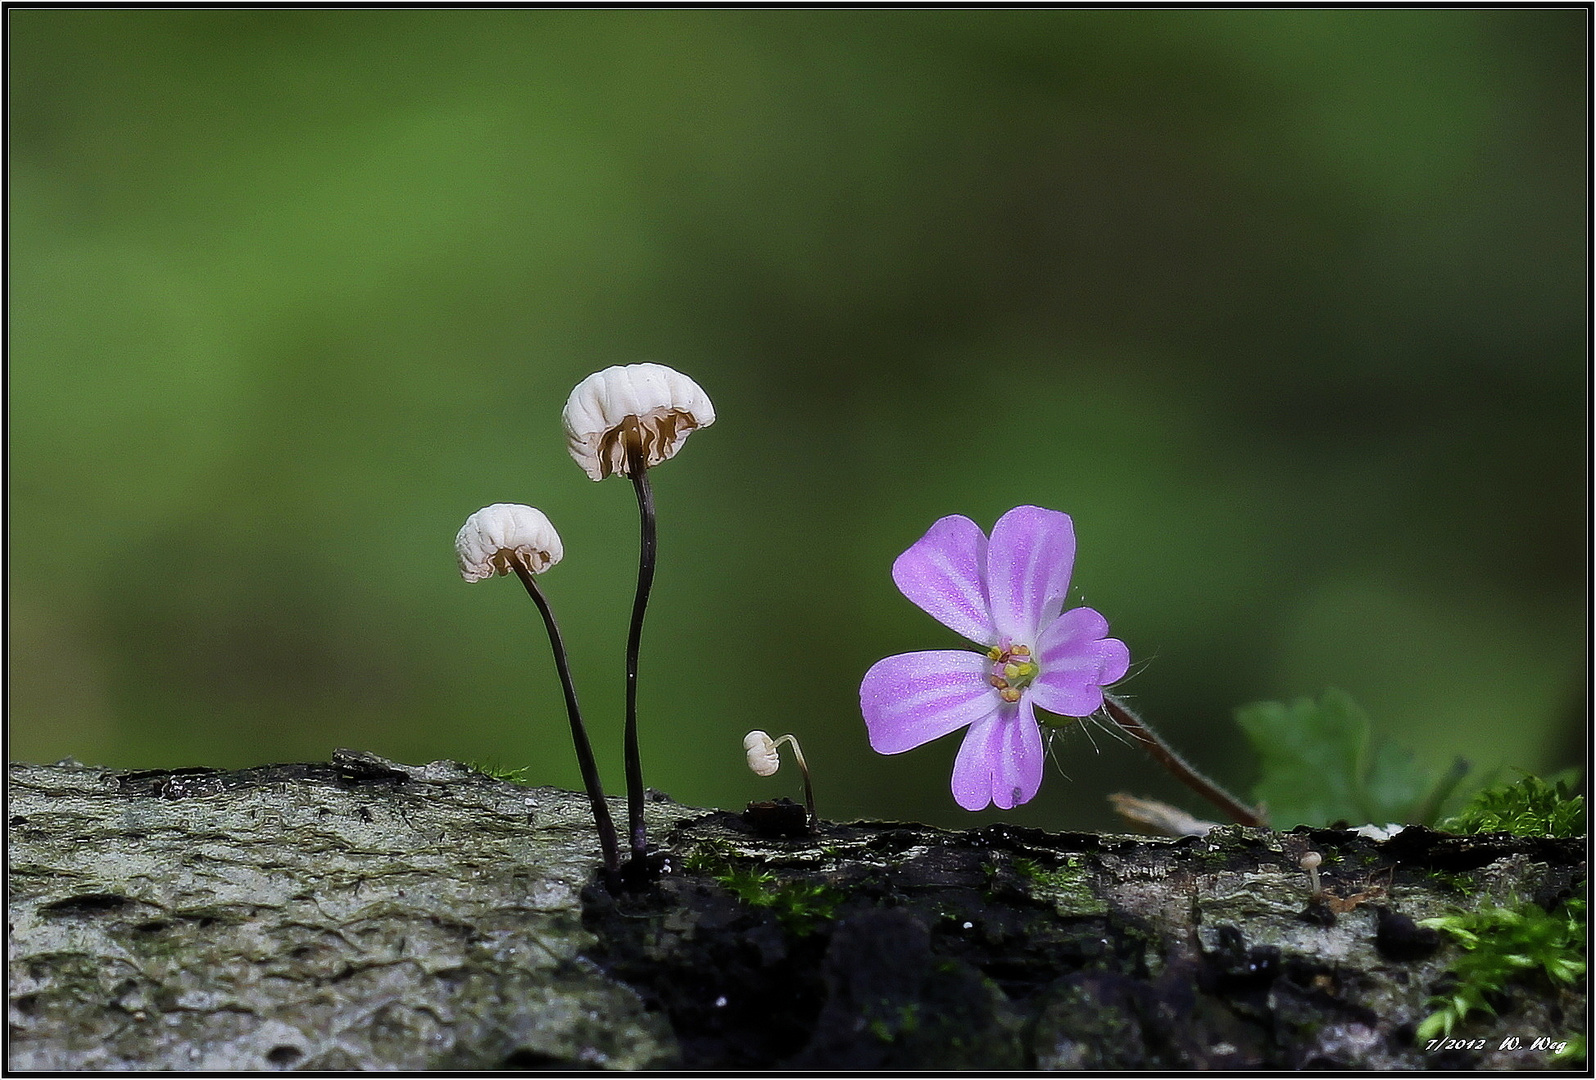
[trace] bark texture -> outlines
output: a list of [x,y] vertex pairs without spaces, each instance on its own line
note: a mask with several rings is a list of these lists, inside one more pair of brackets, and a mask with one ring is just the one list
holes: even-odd
[[[1223,829],[1204,839],[1173,840],[990,827],[954,833],[894,822],[821,823],[818,835],[780,836],[795,820],[781,808],[742,816],[653,799],[646,810],[667,870],[653,886],[613,895],[595,881],[599,850],[584,795],[499,781],[448,761],[414,767],[342,750],[330,762],[237,770],[117,771],[71,764],[9,767],[9,1067],[18,1070],[161,1069],[830,1068],[834,1069],[1551,1068],[1557,1064],[1530,1040],[1583,1034],[1586,993],[1524,980],[1457,1033],[1486,1047],[1427,1052],[1413,1036],[1457,951],[1411,921],[1484,902],[1524,898],[1548,904],[1585,888],[1585,842],[1453,836],[1413,828],[1382,844],[1342,831]],[[1312,898],[1299,858],[1318,850],[1325,896]]]

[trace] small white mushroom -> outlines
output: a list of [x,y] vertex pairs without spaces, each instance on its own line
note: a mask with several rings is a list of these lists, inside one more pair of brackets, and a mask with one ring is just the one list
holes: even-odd
[[745,736],[744,743],[749,768],[758,776],[772,776],[779,770],[781,760],[778,751],[779,746],[784,743],[790,746],[803,778],[805,799],[810,829],[814,830],[817,819],[811,779],[807,763],[795,735],[788,734],[772,739],[765,731],[755,729]]
[[637,680],[641,633],[657,556],[657,524],[648,469],[675,455],[692,430],[712,424],[716,416],[708,397],[692,379],[664,365],[642,364],[610,367],[581,381],[569,396],[562,415],[569,453],[595,482],[617,473],[631,480],[637,497],[641,522],[638,584],[627,642],[625,723],[623,733],[632,865],[647,868],[647,834],[644,813],[645,792],[638,735]]
[[577,758],[593,812],[607,874],[613,885],[620,871],[618,837],[606,803],[594,756],[581,715],[564,645],[551,608],[533,578],[562,560],[564,546],[545,513],[527,505],[498,503],[485,507],[470,516],[456,535],[455,548],[462,576],[469,582],[514,572],[540,611],[547,630],[563,690]]
[[1299,862],[1300,867],[1306,871],[1309,877],[1312,894],[1316,897],[1322,892],[1318,868],[1323,862],[1322,856],[1317,852],[1311,850],[1302,856]]
[[692,379],[662,364],[644,363],[609,367],[586,378],[571,391],[562,415],[569,453],[594,481],[616,474],[629,476],[627,437],[636,439],[647,470],[676,454],[692,430],[713,424],[716,414],[708,396]]
[[745,737],[744,744],[749,768],[758,776],[772,776],[780,769],[780,758],[775,742],[765,731],[755,730],[749,732]]
[[498,503],[483,508],[470,516],[457,534],[455,548],[462,577],[470,583],[494,576],[511,573],[517,564],[534,574],[540,574],[563,559],[563,545],[550,520],[540,511],[527,505]]

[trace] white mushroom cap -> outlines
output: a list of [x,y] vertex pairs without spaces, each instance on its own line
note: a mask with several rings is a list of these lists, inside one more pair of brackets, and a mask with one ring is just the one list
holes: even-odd
[[744,742],[749,768],[759,776],[770,776],[777,772],[780,765],[780,758],[774,742],[765,731],[755,730],[746,734]]
[[461,573],[466,581],[473,582],[497,575],[511,573],[516,562],[534,574],[543,572],[563,559],[563,545],[550,520],[540,511],[527,505],[499,503],[483,508],[470,516],[457,534],[455,545]]
[[627,419],[635,419],[645,455],[645,468],[650,468],[675,455],[692,430],[713,424],[716,415],[707,394],[690,378],[666,366],[649,363],[610,367],[581,381],[570,394],[562,415],[570,454],[594,481],[614,474],[629,475],[622,431]]

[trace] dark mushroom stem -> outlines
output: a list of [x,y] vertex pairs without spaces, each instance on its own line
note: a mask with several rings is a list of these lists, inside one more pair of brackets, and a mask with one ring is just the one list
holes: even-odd
[[782,737],[778,742],[785,741],[791,746],[802,776],[809,828],[812,832],[816,829],[818,822],[810,774],[806,761],[795,737],[789,734]]
[[592,749],[581,716],[564,644],[550,607],[538,587],[530,570],[518,562],[514,566],[515,571],[542,615],[548,632],[565,698],[577,760],[590,801],[599,838],[606,872],[613,879],[620,867],[617,833],[604,796],[600,777]]
[[637,673],[641,631],[654,575],[657,549],[655,508],[641,438],[634,421],[629,421],[623,434],[628,460],[628,471],[636,492],[641,518],[640,562],[637,587],[627,643],[626,704],[624,747],[632,859],[640,871],[644,867],[647,847],[646,829],[643,816],[644,790],[637,727]]
[[1198,772],[1156,734],[1149,725],[1117,698],[1104,693],[1104,708],[1110,718],[1140,743],[1150,756],[1191,789],[1221,809],[1235,821],[1246,826],[1268,827],[1268,819],[1260,809],[1249,807],[1216,783]]

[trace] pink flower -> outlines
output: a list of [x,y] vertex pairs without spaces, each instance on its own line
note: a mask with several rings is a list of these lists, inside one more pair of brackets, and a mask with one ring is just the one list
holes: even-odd
[[942,623],[983,647],[985,651],[941,650],[895,655],[879,661],[867,672],[861,686],[861,707],[872,747],[879,753],[896,755],[968,725],[952,774],[952,793],[960,806],[973,812],[993,803],[1008,810],[1035,797],[1043,774],[1044,750],[1034,707],[1067,717],[1088,717],[1103,705],[1103,687],[1123,677],[1129,666],[1129,648],[1108,634],[1106,618],[1089,607],[1063,611],[1075,550],[1073,525],[1065,513],[1020,505],[999,518],[989,539],[972,520],[958,515],[943,517],[893,563],[893,580],[906,597]]

